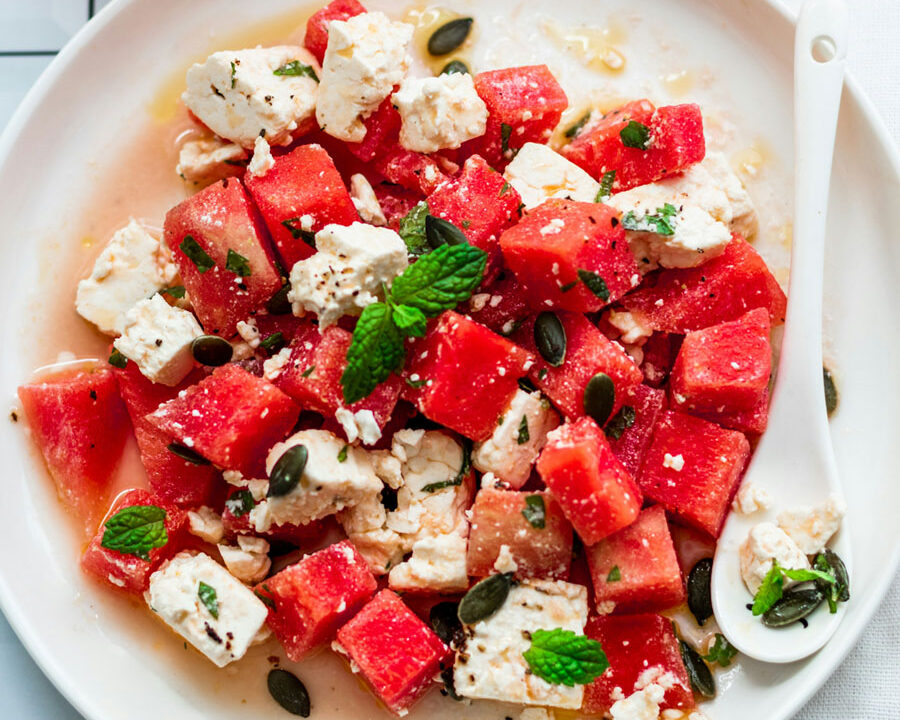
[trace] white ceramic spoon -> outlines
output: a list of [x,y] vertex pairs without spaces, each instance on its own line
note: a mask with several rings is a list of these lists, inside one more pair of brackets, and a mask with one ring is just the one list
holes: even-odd
[[[843,616],[845,604],[841,603],[837,614],[831,615],[825,604],[809,617],[807,629],[798,623],[778,629],[768,628],[745,607],[752,599],[740,576],[738,549],[753,525],[763,521],[774,521],[778,513],[791,508],[822,505],[831,494],[842,495],[827,422],[822,375],[822,302],[825,228],[830,175],[846,55],[848,12],[842,0],[808,0],[801,10],[795,37],[794,116],[795,172],[794,222],[790,283],[785,332],[768,425],[743,482],[768,491],[774,501],[771,510],[744,515],[731,512],[718,543],[712,574],[712,599],[716,620],[729,641],[747,656],[771,663],[788,663],[805,657],[819,650],[835,632]],[[846,520],[831,545],[853,574]]]

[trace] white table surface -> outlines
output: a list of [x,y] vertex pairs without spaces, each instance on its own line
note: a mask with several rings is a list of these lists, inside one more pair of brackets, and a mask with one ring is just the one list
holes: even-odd
[[[900,578],[849,658],[796,718],[796,720],[897,720],[900,716],[900,689],[897,682],[900,659]],[[4,127],[16,106],[58,50],[91,16],[110,0],[0,0],[0,130]],[[853,9],[849,67],[884,117],[895,140],[900,140],[900,79],[900,2],[896,0],[847,0]],[[0,718],[83,720],[58,693],[27,654],[0,613]],[[795,10],[803,0],[785,0]]]

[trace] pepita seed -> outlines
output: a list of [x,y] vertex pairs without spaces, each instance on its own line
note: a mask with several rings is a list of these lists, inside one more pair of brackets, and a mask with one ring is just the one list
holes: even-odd
[[828,368],[823,366],[823,377],[824,391],[827,413],[829,417],[836,411],[839,399],[838,393],[832,373]]
[[467,239],[460,229],[448,221],[431,215],[427,215],[425,223],[426,237],[428,244],[434,249],[444,245],[458,245],[467,243]]
[[290,447],[279,457],[272,470],[269,481],[268,497],[279,497],[290,493],[298,484],[307,464],[308,456],[308,449],[303,444]]
[[491,616],[503,605],[506,600],[512,585],[513,573],[503,573],[491,576],[479,582],[470,589],[459,603],[458,612],[458,619],[465,624],[474,624]]
[[429,618],[431,627],[441,640],[449,645],[455,641],[461,640],[462,636],[462,625],[458,616],[458,603],[452,602],[442,602],[433,606],[429,613]]
[[284,709],[289,713],[303,717],[309,717],[311,709],[309,693],[302,681],[293,674],[283,669],[278,668],[270,671],[267,678],[268,689],[273,699]]
[[290,284],[286,284],[267,301],[266,307],[269,313],[273,315],[280,315],[292,313],[292,305],[288,299],[288,294],[291,288]]
[[224,365],[232,359],[233,349],[231,345],[228,341],[221,337],[213,335],[203,335],[194,339],[191,344],[191,352],[196,361],[204,365],[215,367]]
[[545,310],[537,316],[534,327],[534,340],[540,354],[547,363],[554,367],[560,367],[565,360],[567,340],[565,331],[561,322],[556,314]]
[[701,627],[713,614],[711,598],[711,582],[712,558],[704,558],[696,563],[689,574],[687,584],[687,597],[688,607]]
[[826,560],[833,570],[836,581],[835,586],[838,593],[837,599],[842,602],[847,602],[850,598],[850,579],[846,566],[841,558],[833,550],[827,549],[823,552]]
[[446,23],[433,32],[427,44],[428,53],[435,56],[445,55],[451,53],[464,43],[469,34],[474,20],[470,17],[457,18]]
[[716,694],[716,687],[714,678],[708,666],[699,654],[683,640],[679,640],[682,659],[692,687],[695,692],[706,698],[713,698]]
[[610,377],[604,373],[598,373],[589,380],[584,392],[583,401],[585,411],[601,428],[606,423],[612,412],[615,402],[615,388],[614,383]]
[[783,627],[806,618],[824,602],[826,595],[819,587],[800,587],[786,590],[778,601],[762,615],[762,621],[766,626],[774,628]]
[[463,62],[459,60],[452,60],[445,65],[440,74],[471,74],[467,65]]
[[167,446],[168,450],[185,461],[197,465],[209,465],[210,461],[188,447],[173,442]]

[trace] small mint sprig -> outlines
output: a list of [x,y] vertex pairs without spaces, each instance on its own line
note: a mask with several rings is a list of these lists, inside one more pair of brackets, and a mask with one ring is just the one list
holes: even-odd
[[522,654],[532,672],[549,683],[572,687],[578,684],[587,684],[603,673],[609,667],[609,663],[600,643],[583,635],[578,635],[570,630],[556,628],[551,630],[539,629],[531,633],[531,647]]
[[808,569],[789,569],[781,567],[777,562],[773,562],[772,568],[768,572],[754,597],[754,601],[751,609],[754,616],[762,615],[774,605],[783,595],[785,578],[798,582],[821,581],[831,585],[836,582],[834,575],[820,570]]
[[121,553],[135,556],[146,561],[150,560],[149,554],[151,550],[165,546],[169,540],[165,527],[166,511],[158,506],[150,505],[136,505],[122,508],[105,522],[101,546]]
[[482,281],[487,259],[486,252],[464,243],[456,245],[443,245],[421,257],[394,280],[390,289],[385,288],[385,301],[368,305],[363,311],[357,324],[346,356],[347,364],[341,378],[344,401],[348,406],[366,397],[393,372],[402,369],[406,356],[404,338],[421,337],[425,334],[427,318],[434,317],[468,299]]

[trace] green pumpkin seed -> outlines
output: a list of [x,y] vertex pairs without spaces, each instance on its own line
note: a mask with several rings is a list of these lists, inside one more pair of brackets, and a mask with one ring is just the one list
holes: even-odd
[[824,552],[825,559],[831,567],[836,580],[835,587],[838,594],[837,599],[842,602],[847,602],[850,598],[850,581],[849,574],[845,565],[841,558],[833,550],[827,549]]
[[308,460],[308,450],[303,444],[292,446],[281,455],[275,464],[270,475],[268,497],[280,497],[288,494],[297,486],[304,471]]
[[449,645],[453,642],[461,639],[462,635],[462,626],[458,616],[458,603],[454,602],[441,602],[432,607],[429,613],[430,626],[442,641]]
[[204,365],[216,367],[224,365],[232,359],[233,349],[231,345],[228,341],[221,337],[213,335],[204,335],[195,338],[191,344],[191,352],[196,361]]
[[167,449],[174,454],[187,462],[197,465],[209,465],[210,461],[188,447],[173,442],[168,445]]
[[292,311],[292,305],[287,296],[291,288],[290,284],[286,284],[267,301],[266,308],[269,313],[273,315],[279,315],[290,314]]
[[712,558],[704,558],[696,563],[689,574],[687,582],[687,603],[698,624],[702,626],[713,614],[710,583],[711,583]]
[[788,589],[777,602],[762,615],[762,621],[767,627],[777,628],[785,626],[806,618],[822,604],[826,597],[825,593],[817,587],[802,587]]
[[474,21],[470,16],[451,20],[434,31],[427,44],[428,53],[435,56],[445,55],[451,53],[464,43],[469,34]]
[[716,694],[716,687],[714,678],[708,666],[699,654],[684,641],[680,639],[681,656],[693,690],[704,698],[713,698]]
[[460,229],[448,221],[428,214],[425,221],[426,238],[429,245],[434,249],[444,245],[458,245],[467,243],[467,239]]
[[823,375],[824,391],[827,413],[829,417],[836,411],[838,405],[839,397],[834,378],[831,372],[828,368],[823,366]]
[[458,619],[465,624],[474,624],[491,616],[504,604],[509,593],[512,583],[513,573],[503,573],[491,576],[479,582],[470,589],[459,603],[458,612]]
[[592,377],[585,388],[583,399],[584,409],[587,415],[591,417],[601,428],[606,423],[612,412],[615,401],[615,384],[609,376],[601,372]]
[[567,340],[565,331],[557,315],[548,311],[539,313],[534,326],[534,340],[540,354],[547,363],[554,367],[560,367],[565,360]]
[[441,75],[446,74],[471,74],[467,65],[463,62],[459,60],[452,60],[444,66],[440,73]]
[[268,690],[273,699],[284,709],[289,713],[303,717],[309,717],[311,710],[309,693],[301,680],[291,673],[282,669],[274,669],[269,672],[267,679]]

